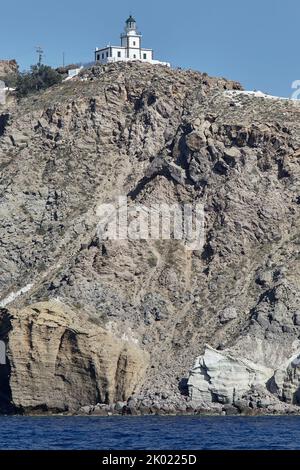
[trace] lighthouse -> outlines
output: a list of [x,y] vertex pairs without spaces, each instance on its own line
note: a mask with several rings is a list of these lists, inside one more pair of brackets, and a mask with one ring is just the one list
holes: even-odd
[[131,14],[126,21],[124,31],[121,35],[121,42],[120,46],[113,46],[109,45],[103,48],[96,48],[95,53],[95,59],[96,63],[104,64],[112,62],[123,61],[136,61],[147,62],[155,65],[158,64],[169,66],[171,65],[166,62],[162,62],[154,59],[154,54],[152,49],[142,48],[142,35],[138,30],[136,20]]

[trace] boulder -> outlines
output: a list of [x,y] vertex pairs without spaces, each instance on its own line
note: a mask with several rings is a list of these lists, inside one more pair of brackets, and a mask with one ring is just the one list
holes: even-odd
[[227,323],[236,318],[237,318],[237,312],[235,308],[229,307],[219,313],[220,322],[223,324]]
[[230,351],[217,351],[207,345],[204,355],[197,358],[190,374],[188,382],[189,394],[193,402],[217,402],[225,404],[231,404],[242,397],[252,386],[256,386],[263,385],[265,388],[268,381],[273,376],[273,370],[241,358],[232,356]]
[[194,152],[200,150],[202,146],[206,144],[206,139],[204,135],[201,131],[199,132],[194,131],[186,136],[186,143],[189,149]]
[[231,147],[229,148],[225,148],[224,153],[225,157],[228,157],[230,159],[235,159],[240,157],[241,155],[241,153],[239,149],[235,147]]

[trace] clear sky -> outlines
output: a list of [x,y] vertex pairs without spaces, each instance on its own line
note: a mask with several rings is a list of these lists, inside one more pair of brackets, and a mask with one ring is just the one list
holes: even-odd
[[143,36],[143,46],[155,48],[155,58],[170,61],[172,65],[199,70],[215,76],[223,76],[241,81],[246,89],[255,89],[281,96],[290,96],[292,92],[291,83],[300,78],[299,32],[300,12],[300,0],[106,0],[1,0],[0,58],[16,58],[23,70],[36,61],[35,46],[40,45],[45,49],[45,62],[53,66],[61,65],[64,51],[67,63],[87,62],[93,60],[94,47],[103,47],[109,43],[118,45],[120,34],[124,26],[124,22],[130,12],[135,16]]

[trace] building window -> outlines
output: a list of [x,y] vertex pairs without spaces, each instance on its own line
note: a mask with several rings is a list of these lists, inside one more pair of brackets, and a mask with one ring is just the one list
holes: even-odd
[[97,60],[100,60],[100,54],[97,55]]
[[105,56],[103,52],[102,54],[102,58],[103,60]]
[[144,52],[143,57],[146,61],[147,57],[147,54],[145,53]]
[[134,40],[133,43],[134,47],[136,44],[136,42]]
[[109,52],[106,52],[106,56],[108,59],[109,55]]
[[136,59],[136,55],[134,54],[133,58]]
[[118,58],[122,57],[121,56],[121,52],[119,50],[118,52]]

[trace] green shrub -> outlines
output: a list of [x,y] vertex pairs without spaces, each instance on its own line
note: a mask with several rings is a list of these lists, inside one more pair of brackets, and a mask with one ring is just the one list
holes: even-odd
[[19,74],[16,85],[17,96],[20,98],[39,91],[44,90],[62,81],[62,76],[57,71],[46,65],[35,65],[31,67],[30,71]]

